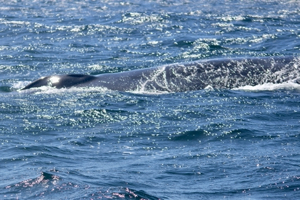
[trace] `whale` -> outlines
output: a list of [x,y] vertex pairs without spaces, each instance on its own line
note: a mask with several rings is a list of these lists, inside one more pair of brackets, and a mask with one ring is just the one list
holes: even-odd
[[282,83],[290,81],[300,84],[300,58],[296,57],[287,57],[283,56],[281,57],[244,58],[207,59],[184,63],[179,63],[164,65],[158,67],[154,67],[115,73],[106,73],[98,75],[71,74],[63,75],[54,75],[43,77],[25,86],[22,90],[42,87],[44,86],[57,88],[88,87],[103,87],[110,90],[125,91],[139,91],[162,92],[181,92],[197,90],[201,90],[206,88],[223,89],[230,89],[248,85],[253,86],[268,83]]

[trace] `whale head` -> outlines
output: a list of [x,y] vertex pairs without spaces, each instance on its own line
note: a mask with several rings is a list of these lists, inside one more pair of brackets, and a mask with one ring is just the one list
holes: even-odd
[[24,90],[32,88],[36,88],[44,86],[54,87],[58,89],[63,88],[70,88],[70,87],[86,83],[96,79],[96,77],[94,76],[78,74],[71,74],[67,75],[55,75],[51,76],[43,77],[31,83],[23,88],[21,89]]

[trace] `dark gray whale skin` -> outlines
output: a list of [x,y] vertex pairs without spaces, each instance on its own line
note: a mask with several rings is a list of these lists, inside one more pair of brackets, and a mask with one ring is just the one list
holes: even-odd
[[294,80],[297,84],[300,76],[300,58],[296,57],[273,57],[269,58],[249,58],[201,60],[188,63],[179,63],[157,67],[116,73],[108,73],[95,76],[76,74],[47,76],[39,79],[26,86],[22,90],[44,86],[49,86],[57,88],[84,87],[104,87],[111,90],[124,91],[147,91],[176,92],[180,92],[196,90],[200,90],[209,87],[216,89],[220,89],[225,88],[229,89],[247,85],[252,86],[267,83],[281,83]]

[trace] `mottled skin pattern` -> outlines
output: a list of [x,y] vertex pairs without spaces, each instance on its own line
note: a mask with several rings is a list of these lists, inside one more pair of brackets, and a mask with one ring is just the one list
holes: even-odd
[[300,71],[299,67],[300,61],[298,57],[273,57],[271,58],[254,58],[232,59],[224,59],[204,60],[187,63],[182,63],[168,65],[152,68],[136,70],[118,73],[103,74],[96,76],[82,75],[78,74],[64,75],[57,75],[41,78],[26,86],[23,90],[33,88],[44,86],[49,86],[59,88],[82,87],[104,87],[111,90],[126,91],[152,91],[181,92],[195,90],[200,90],[209,87],[217,89],[228,88],[228,89],[248,85],[252,86],[267,83],[280,83],[290,81],[294,81],[298,83],[298,79],[300,76]]

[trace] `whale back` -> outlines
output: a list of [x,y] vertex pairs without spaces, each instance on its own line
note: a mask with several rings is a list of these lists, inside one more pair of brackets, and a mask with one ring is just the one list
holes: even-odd
[[96,79],[96,77],[88,75],[76,74],[70,74],[68,75],[55,75],[51,76],[43,77],[31,83],[22,89],[23,90],[29,89],[32,88],[36,88],[44,86],[54,87],[59,89],[62,88],[67,88],[78,85],[86,83]]
[[295,83],[299,83],[300,73],[300,59],[297,57],[272,57],[270,58],[249,58],[227,59],[201,60],[188,63],[180,63],[151,68],[142,69],[116,73],[110,73],[94,76],[77,74],[48,76],[37,80],[23,88],[23,90],[43,86],[49,86],[57,88],[84,87],[104,87],[110,90],[124,91],[171,92],[182,92],[207,88],[221,89],[224,88],[230,89],[248,85],[251,86],[267,83],[281,83],[291,81]]

